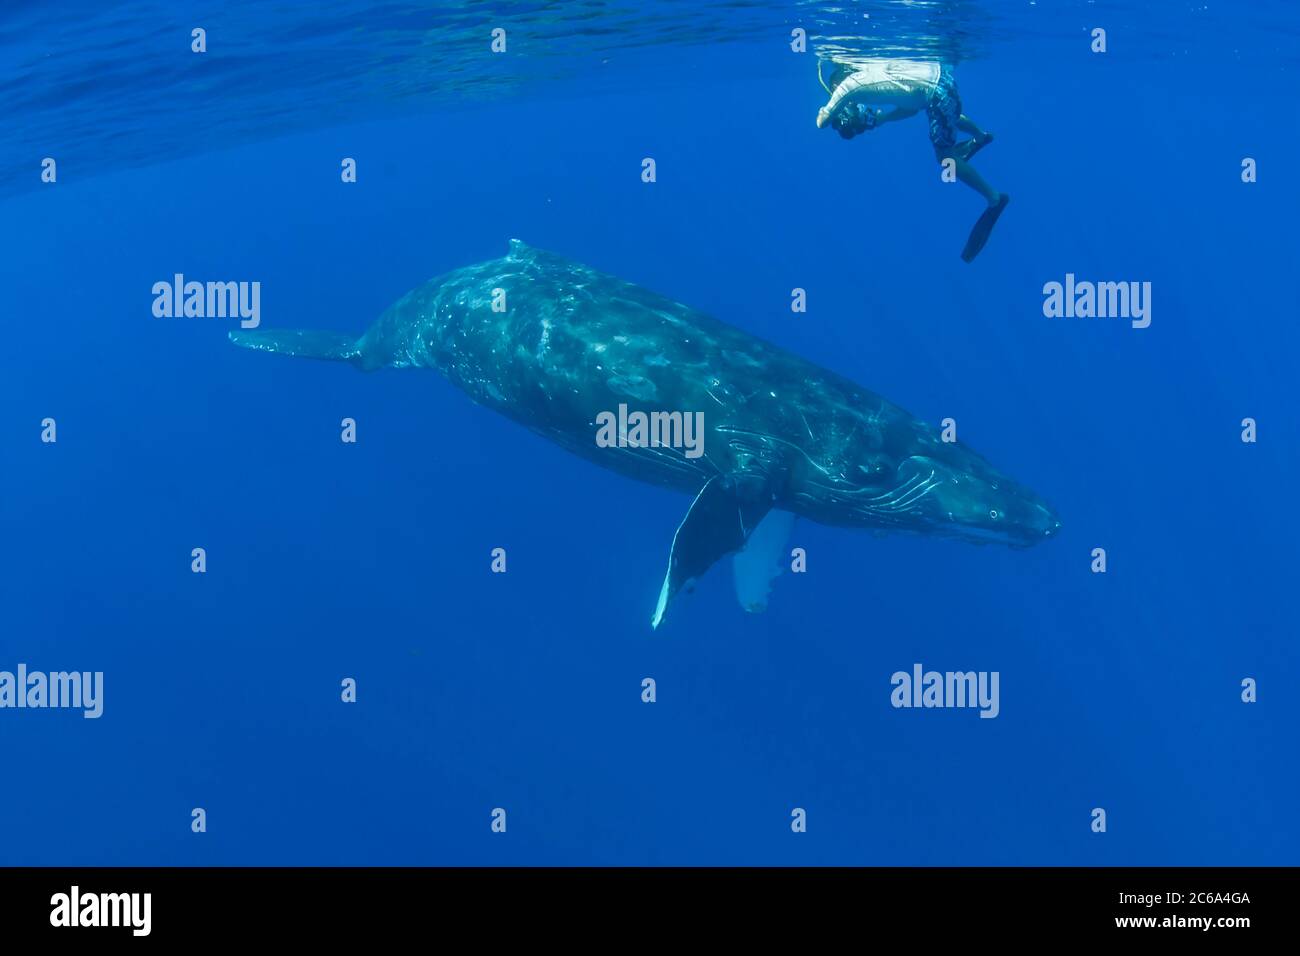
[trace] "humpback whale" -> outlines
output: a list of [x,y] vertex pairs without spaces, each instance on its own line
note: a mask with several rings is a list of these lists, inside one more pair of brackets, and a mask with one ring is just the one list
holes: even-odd
[[[658,629],[673,598],[723,557],[733,553],[736,593],[747,610],[761,609],[796,515],[826,525],[938,535],[1023,548],[1054,536],[1061,526],[1053,510],[1033,492],[996,471],[985,459],[958,442],[944,441],[937,429],[844,377],[679,303],[574,261],[512,240],[505,257],[467,266],[428,281],[394,303],[359,337],[323,331],[258,329],[229,332],[238,346],[280,354],[345,362],[366,371],[386,367],[435,369],[475,400],[586,459],[635,479],[683,491],[695,497],[672,539],[667,570],[651,622]],[[598,431],[618,414],[620,439],[627,438],[628,407],[653,410],[662,425],[676,413],[702,421],[702,443],[694,455],[655,434],[638,440],[597,441]]]

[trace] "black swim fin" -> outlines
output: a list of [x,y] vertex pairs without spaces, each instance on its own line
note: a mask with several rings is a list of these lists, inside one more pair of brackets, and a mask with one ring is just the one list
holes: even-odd
[[979,218],[973,227],[961,255],[962,260],[970,263],[984,247],[999,217],[1009,201],[1009,194],[1002,193],[997,203],[987,208]]

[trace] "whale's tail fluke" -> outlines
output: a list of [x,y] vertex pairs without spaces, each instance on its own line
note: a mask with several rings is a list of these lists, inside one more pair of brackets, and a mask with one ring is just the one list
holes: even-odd
[[327,331],[301,330],[234,330],[229,333],[230,340],[240,347],[292,356],[334,361],[343,361],[362,366],[359,341],[353,336]]

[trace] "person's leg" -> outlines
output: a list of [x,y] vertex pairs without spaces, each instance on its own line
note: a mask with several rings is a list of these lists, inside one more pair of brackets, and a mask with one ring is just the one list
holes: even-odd
[[955,148],[958,152],[954,155],[958,158],[969,160],[985,146],[993,140],[993,135],[981,129],[971,119],[962,113],[953,124],[962,132],[971,135],[972,139],[957,144]]
[[968,160],[978,151],[979,145],[977,139],[969,139],[961,142],[952,147],[950,151],[953,158]]
[[[960,97],[951,72],[944,68],[927,104],[927,116],[931,141],[939,159],[950,158],[956,162],[958,179],[980,192],[991,206],[997,201],[998,195],[967,162],[992,138],[962,113]],[[971,135],[972,139],[958,143],[957,138],[958,131]]]
[[1001,194],[985,181],[978,171],[970,163],[964,154],[971,142],[966,142],[937,152],[940,162],[949,158],[953,160],[956,174],[959,181],[967,185],[979,193],[990,206],[996,205],[1000,198]]
[[[986,201],[987,207],[973,226],[961,255],[964,261],[971,262],[984,247],[994,226],[1009,202],[1009,196],[994,189],[970,163],[970,157],[991,139],[990,135],[979,129],[961,110],[960,98],[950,72],[944,69],[927,105],[931,139],[936,157],[941,163],[952,159],[957,179],[979,193]],[[971,134],[973,139],[960,143],[955,140],[958,130]]]
[[[960,96],[950,71],[945,67],[927,105],[930,136],[938,160],[953,159],[958,180],[980,193],[990,207],[998,204],[1001,194],[990,186],[968,161],[991,137],[977,126],[962,112]],[[956,141],[957,130],[973,135],[974,139],[960,143]]]
[[985,134],[971,119],[964,114],[959,114],[955,124],[960,131],[971,135],[977,138],[982,138]]

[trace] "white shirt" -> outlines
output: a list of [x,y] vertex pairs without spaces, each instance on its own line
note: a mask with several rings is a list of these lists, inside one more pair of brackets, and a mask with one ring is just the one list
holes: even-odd
[[817,125],[822,128],[833,113],[846,101],[874,106],[888,106],[922,109],[939,81],[941,66],[939,62],[895,59],[869,59],[851,63],[855,70],[837,86],[827,104],[818,113]]

